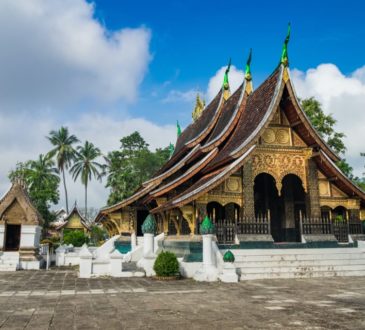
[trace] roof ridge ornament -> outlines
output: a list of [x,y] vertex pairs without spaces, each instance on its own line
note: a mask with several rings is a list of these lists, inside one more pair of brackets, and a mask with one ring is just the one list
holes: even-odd
[[193,122],[195,122],[201,115],[205,107],[205,101],[201,99],[199,93],[197,93],[195,106],[193,111],[192,114]]
[[251,69],[252,50],[252,48],[250,48],[250,50],[248,58],[246,63],[245,72],[245,78],[247,81],[251,81],[252,80]]
[[179,124],[178,119],[176,122],[177,136],[177,137],[181,137],[180,136],[182,133],[181,128]]
[[245,87],[245,91],[247,94],[251,94],[253,91],[252,79],[251,70],[252,51],[252,48],[250,48],[249,56],[248,56],[245,69],[245,75],[244,77],[246,81]]
[[288,28],[286,37],[284,41],[281,58],[280,63],[287,67],[289,66],[288,51],[287,46],[288,48],[289,38],[290,40],[291,25],[289,21],[288,26]]
[[230,70],[231,64],[231,59],[230,57],[228,65],[225,71],[223,83],[223,96],[224,100],[227,100],[230,96],[231,95],[230,90],[228,75]]

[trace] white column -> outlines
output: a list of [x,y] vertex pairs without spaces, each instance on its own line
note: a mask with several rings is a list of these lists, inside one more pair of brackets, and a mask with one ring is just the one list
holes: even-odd
[[65,264],[65,257],[66,249],[65,247],[61,245],[56,250],[56,266],[64,266]]
[[41,229],[41,227],[34,225],[21,225],[21,233],[20,244],[20,248],[38,248],[40,243]]
[[122,276],[122,268],[123,256],[116,248],[110,255],[110,275],[114,277],[118,277]]
[[208,267],[213,265],[213,260],[212,241],[213,236],[212,234],[208,234],[206,235],[202,235],[203,243],[203,265]]
[[144,238],[143,257],[145,258],[149,258],[154,257],[154,234],[146,233],[144,234]]
[[136,249],[137,245],[137,240],[136,233],[134,232],[132,232],[131,237],[131,251],[134,251]]
[[81,249],[79,255],[80,258],[79,275],[80,278],[90,278],[92,273],[92,255],[91,253],[88,249],[86,244],[84,244]]
[[0,249],[4,249],[3,248],[5,245],[5,226],[4,224],[0,224]]

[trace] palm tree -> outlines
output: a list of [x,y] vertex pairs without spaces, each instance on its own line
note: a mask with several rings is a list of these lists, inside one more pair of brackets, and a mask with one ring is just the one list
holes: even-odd
[[87,218],[87,190],[89,181],[94,177],[101,181],[102,173],[103,175],[104,166],[94,160],[102,155],[100,149],[94,146],[93,143],[86,141],[83,146],[77,146],[77,152],[75,162],[70,171],[73,175],[73,179],[76,181],[79,176],[81,176],[81,181],[85,188],[85,218]]
[[76,151],[73,146],[75,143],[79,142],[78,138],[74,135],[70,135],[67,127],[62,127],[57,131],[52,130],[47,138],[51,143],[55,147],[48,153],[52,157],[56,156],[56,161],[58,169],[62,174],[65,193],[66,207],[67,214],[69,212],[68,203],[68,197],[66,184],[65,173],[65,169],[68,169],[74,159],[75,159]]

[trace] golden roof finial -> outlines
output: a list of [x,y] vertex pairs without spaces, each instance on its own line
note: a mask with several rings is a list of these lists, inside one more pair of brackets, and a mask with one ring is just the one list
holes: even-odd
[[199,93],[198,93],[196,97],[196,101],[194,109],[192,113],[192,117],[194,122],[200,117],[204,109],[205,105],[205,101],[201,99]]

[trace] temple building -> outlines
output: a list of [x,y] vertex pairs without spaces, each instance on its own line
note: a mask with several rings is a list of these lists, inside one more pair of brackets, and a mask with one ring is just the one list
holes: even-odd
[[216,226],[218,242],[227,244],[237,241],[255,239],[276,242],[303,242],[303,235],[318,234],[321,238],[332,237],[341,242],[347,242],[350,234],[361,235],[360,217],[365,218],[365,193],[343,174],[336,164],[341,159],[327,144],[313,126],[303,110],[298,100],[290,73],[287,47],[289,39],[289,32],[284,44],[280,62],[273,72],[258,88],[254,89],[251,72],[251,52],[246,65],[244,80],[239,88],[231,95],[229,83],[229,64],[224,76],[222,88],[210,103],[206,105],[199,99],[193,114],[193,121],[178,137],[172,156],[153,178],[147,181],[130,197],[114,205],[101,209],[96,220],[106,228],[110,235],[135,232],[141,235],[141,226],[149,212],[154,214],[158,225],[158,231],[169,235],[190,235],[199,234],[199,224],[205,215],[209,216]]
[[66,230],[74,230],[83,231],[86,235],[90,230],[90,226],[89,228],[88,222],[82,215],[79,210],[76,203],[75,204],[73,208],[68,215],[64,218],[62,222],[56,229],[57,233],[58,232]]
[[0,200],[0,270],[33,269],[39,269],[41,264],[41,259],[38,253],[43,221],[42,217],[31,201],[22,181],[15,181],[10,188]]

